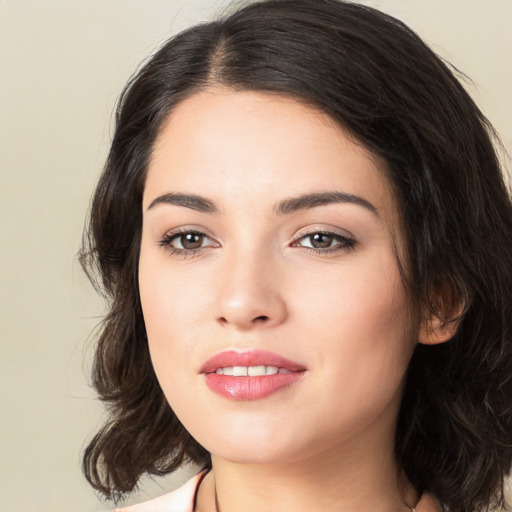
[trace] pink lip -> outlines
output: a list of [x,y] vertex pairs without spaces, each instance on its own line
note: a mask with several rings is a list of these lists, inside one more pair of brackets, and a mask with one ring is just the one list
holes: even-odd
[[208,360],[200,369],[200,373],[210,373],[214,372],[219,368],[237,366],[273,366],[286,369],[292,371],[302,371],[307,369],[297,363],[269,351],[255,350],[244,352],[239,352],[232,350],[219,353]]
[[[200,373],[205,374],[206,384],[211,391],[231,400],[254,400],[264,398],[273,394],[282,389],[290,387],[304,377],[306,370],[303,366],[271,352],[258,350],[246,352],[238,352],[230,350],[220,353],[211,358],[202,366]],[[286,373],[262,376],[249,376],[237,377],[214,373],[218,368],[229,367],[234,366],[273,366],[289,370],[291,373]]]

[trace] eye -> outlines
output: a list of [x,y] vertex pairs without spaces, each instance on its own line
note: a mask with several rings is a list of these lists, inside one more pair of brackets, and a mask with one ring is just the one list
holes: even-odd
[[180,254],[184,256],[196,255],[198,253],[203,249],[210,246],[215,246],[215,244],[205,233],[195,230],[185,230],[181,231],[168,233],[160,240],[159,245],[163,246],[167,250],[172,254]]
[[304,235],[296,242],[292,245],[303,247],[316,253],[330,253],[336,251],[354,248],[357,243],[354,239],[337,233],[322,231],[317,231]]
[[168,243],[170,245],[176,248],[184,250],[194,250],[202,247],[203,243],[207,238],[205,234],[194,232],[185,233],[174,235]]

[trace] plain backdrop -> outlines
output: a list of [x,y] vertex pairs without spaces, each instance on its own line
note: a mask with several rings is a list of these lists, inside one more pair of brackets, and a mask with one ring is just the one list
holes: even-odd
[[[87,383],[93,342],[89,335],[103,313],[102,305],[83,276],[75,258],[91,193],[104,161],[112,132],[112,111],[119,92],[136,67],[170,35],[198,21],[207,20],[227,6],[229,1],[202,0],[0,0],[0,259],[0,512],[88,512],[111,507],[98,501],[80,473],[80,452],[99,424],[103,413]],[[405,20],[439,53],[474,80],[465,82],[467,89],[495,125],[510,153],[512,149],[512,0],[375,0],[366,2]],[[192,475],[194,468],[155,482],[143,481],[143,490],[130,501],[140,501],[172,489]]]

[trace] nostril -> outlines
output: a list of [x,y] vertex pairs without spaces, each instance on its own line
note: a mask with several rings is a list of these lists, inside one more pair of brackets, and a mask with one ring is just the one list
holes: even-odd
[[262,315],[257,317],[253,320],[256,321],[263,321],[261,322],[269,320],[269,317],[264,315]]

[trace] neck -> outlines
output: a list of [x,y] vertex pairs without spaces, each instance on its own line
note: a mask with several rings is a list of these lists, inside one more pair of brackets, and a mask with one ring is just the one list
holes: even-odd
[[[283,512],[309,512],[313,510],[348,512],[366,510],[378,512],[410,512],[418,498],[415,491],[405,477],[401,475],[392,452],[370,440],[357,448],[352,441],[349,450],[340,445],[337,449],[330,444],[328,453],[320,451],[306,458],[273,464],[250,464],[231,462],[216,456],[212,456],[212,471],[205,477],[198,493],[197,512],[232,512],[236,511],[253,512],[264,510],[279,510]],[[385,445],[392,446],[392,442]]]

